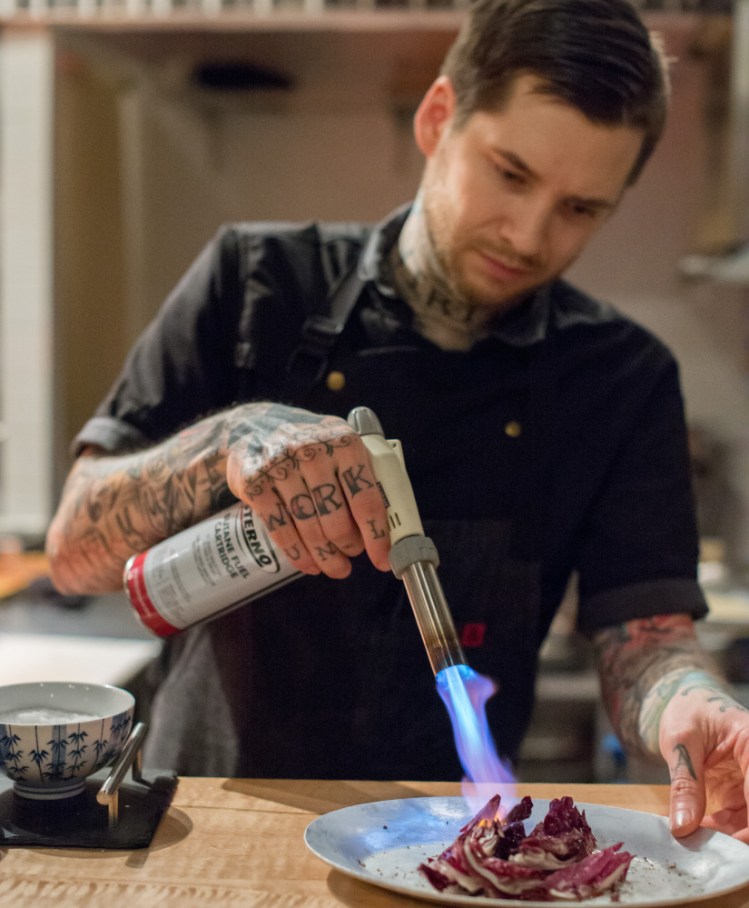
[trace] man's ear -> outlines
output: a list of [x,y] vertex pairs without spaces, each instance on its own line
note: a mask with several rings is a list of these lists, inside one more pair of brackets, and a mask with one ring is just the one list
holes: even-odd
[[449,77],[442,75],[435,80],[425,94],[414,116],[414,133],[417,145],[421,151],[426,157],[430,157],[436,148],[441,136],[448,125],[455,111],[456,103],[455,92]]

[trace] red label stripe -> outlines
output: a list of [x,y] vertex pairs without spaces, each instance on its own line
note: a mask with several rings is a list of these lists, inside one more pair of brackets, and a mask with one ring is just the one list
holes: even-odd
[[180,629],[168,623],[154,605],[148,593],[145,580],[144,565],[146,553],[141,553],[132,560],[126,572],[125,585],[132,605],[142,623],[153,632],[163,638],[177,633]]

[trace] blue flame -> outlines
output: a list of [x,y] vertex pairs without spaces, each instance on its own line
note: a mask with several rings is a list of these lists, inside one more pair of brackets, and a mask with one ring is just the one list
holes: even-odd
[[487,721],[485,707],[488,700],[495,691],[495,685],[491,680],[477,673],[466,664],[451,665],[436,674],[438,692],[446,706],[452,723],[455,742],[460,760],[467,777],[471,782],[478,783],[484,782],[509,783],[515,780],[508,763],[499,758]]

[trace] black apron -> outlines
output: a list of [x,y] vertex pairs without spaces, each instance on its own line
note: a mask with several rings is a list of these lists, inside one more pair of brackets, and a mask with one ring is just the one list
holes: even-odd
[[[345,581],[309,576],[219,619],[187,631],[170,645],[168,673],[154,704],[154,727],[145,753],[149,764],[174,767],[183,774],[271,777],[452,780],[462,776],[447,712],[441,701],[403,585],[391,575],[376,571],[362,555]],[[495,681],[498,691],[488,704],[489,721],[501,756],[515,760],[532,711],[538,649],[546,629],[540,614],[539,537],[552,450],[555,386],[552,369],[530,369],[538,350],[507,350],[506,363],[491,346],[483,356],[444,353],[428,344],[357,351],[336,350],[328,365],[344,374],[345,388],[335,393],[320,383],[289,401],[314,411],[345,415],[356,405],[370,406],[379,417],[387,436],[400,438],[425,529],[441,554],[438,571],[469,665]],[[541,374],[533,384],[523,376]]]

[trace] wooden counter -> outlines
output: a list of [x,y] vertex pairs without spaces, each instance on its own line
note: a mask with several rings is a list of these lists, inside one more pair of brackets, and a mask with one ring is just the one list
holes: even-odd
[[[182,778],[171,808],[163,819],[150,848],[130,851],[0,848],[0,903],[18,908],[53,904],[68,908],[118,908],[142,908],[252,906],[267,908],[371,908],[426,908],[427,902],[405,898],[343,876],[312,855],[303,843],[303,833],[311,818],[348,805],[395,798],[460,794],[455,784],[210,779]],[[667,814],[668,788],[649,785],[563,785],[563,792],[580,801]],[[749,886],[740,891],[708,901],[711,908],[749,908]],[[544,799],[560,795],[560,785],[522,784],[520,793]]]

